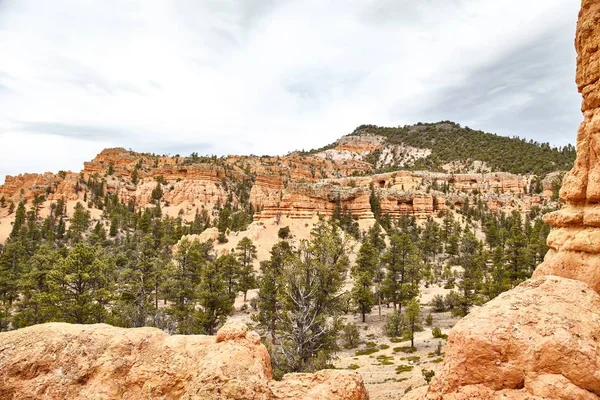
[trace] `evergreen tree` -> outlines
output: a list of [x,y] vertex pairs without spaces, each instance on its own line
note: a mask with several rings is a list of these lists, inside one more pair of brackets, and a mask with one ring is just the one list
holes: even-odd
[[259,281],[259,291],[258,306],[259,312],[257,318],[260,324],[268,330],[273,340],[276,336],[276,324],[278,316],[281,311],[281,304],[279,300],[285,283],[283,279],[284,270],[288,267],[293,257],[292,248],[287,242],[281,241],[272,247],[270,260],[261,261],[260,266],[262,275]]
[[73,323],[91,323],[104,322],[107,316],[106,307],[111,299],[112,287],[112,274],[110,262],[101,252],[98,248],[82,243],[77,243],[71,250],[66,258],[55,264],[55,268],[47,274],[50,298],[57,308],[56,318],[61,321]]
[[165,282],[165,290],[168,300],[172,303],[169,308],[169,313],[175,320],[177,324],[176,331],[181,334],[186,334],[199,333],[200,329],[195,311],[197,302],[199,297],[198,286],[201,282],[202,270],[209,260],[207,256],[207,245],[196,240],[190,241],[184,238],[179,244],[177,250],[174,255],[173,261],[169,267]]
[[481,245],[470,230],[465,229],[460,250],[460,264],[463,269],[461,279],[458,284],[459,291],[458,298],[459,302],[458,307],[453,310],[453,314],[463,316],[467,314],[472,306],[479,303],[479,294],[482,284],[483,275],[482,272],[483,265],[485,264],[485,258],[482,254],[482,250]]
[[68,231],[69,238],[75,243],[81,240],[82,235],[86,232],[89,227],[90,216],[90,212],[84,208],[79,201],[75,206],[73,216]]
[[216,260],[217,267],[224,279],[226,286],[226,290],[229,296],[233,299],[235,299],[237,291],[240,286],[240,280],[241,270],[240,265],[237,259],[234,254],[229,253],[219,256]]
[[236,253],[240,266],[240,275],[239,288],[244,294],[244,302],[246,302],[248,290],[256,287],[256,280],[254,270],[253,262],[256,258],[257,252],[256,248],[252,241],[247,237],[243,237],[236,247]]
[[199,286],[198,298],[202,311],[199,315],[199,322],[204,331],[210,335],[214,334],[219,326],[225,323],[227,317],[232,311],[234,302],[227,292],[225,281],[219,271],[216,263],[212,261],[208,261],[202,271],[201,282]]
[[[13,227],[9,237],[13,239],[18,235],[22,226],[25,222],[25,204],[22,200],[18,205],[15,216],[15,219],[13,223]],[[9,214],[11,213],[10,211]]]
[[48,274],[63,260],[59,253],[47,245],[42,245],[34,255],[29,260],[19,279],[18,286],[21,293],[22,297],[17,306],[13,318],[13,328],[19,328],[51,321],[56,318],[56,309],[51,297],[51,293],[49,285]]
[[282,310],[278,318],[276,338],[278,352],[272,354],[280,369],[286,371],[308,371],[322,368],[328,363],[337,348],[337,334],[341,327],[339,318],[342,308],[340,294],[348,267],[347,243],[335,226],[320,220],[313,230],[311,242],[303,241],[292,262],[284,269],[283,278],[285,285],[282,289],[281,296]]
[[421,323],[421,319],[422,315],[420,305],[417,299],[412,298],[408,303],[404,315],[404,319],[405,325],[407,329],[408,336],[411,342],[411,347],[414,348],[414,340],[415,332],[422,330]]
[[352,291],[352,297],[354,302],[362,316],[362,322],[364,323],[366,319],[366,314],[370,312],[373,306],[375,301],[372,290],[373,282],[377,269],[377,266],[379,262],[378,258],[377,249],[371,244],[370,240],[366,240],[362,245],[357,256],[356,264],[352,270],[352,276],[354,279],[354,285]]
[[401,312],[403,305],[418,295],[419,291],[420,274],[419,261],[417,257],[417,250],[413,244],[409,235],[405,233],[396,234],[391,235],[390,246],[382,258],[387,271],[386,276],[383,282],[383,291],[387,300],[393,303],[394,309],[398,308],[398,312]]

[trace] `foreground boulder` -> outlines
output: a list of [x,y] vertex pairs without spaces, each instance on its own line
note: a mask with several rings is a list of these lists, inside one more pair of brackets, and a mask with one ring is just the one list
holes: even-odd
[[583,282],[552,276],[546,276],[527,281],[511,291],[503,294],[461,320],[452,330],[449,339],[445,362],[426,394],[424,389],[405,397],[415,399],[445,400],[490,399],[600,399],[600,295]]
[[[0,334],[0,399],[200,399],[204,400],[231,399],[264,400],[288,399],[287,393],[294,392],[297,399],[306,398],[348,400],[368,400],[361,376],[355,373],[343,371],[328,371],[315,374],[303,374],[300,385],[295,378],[279,382],[272,381],[270,359],[266,349],[255,332],[249,331],[246,325],[238,323],[227,324],[214,336],[193,335],[187,336],[180,335],[170,336],[155,328],[122,329],[103,324],[89,325],[76,325],[61,323],[49,323]],[[324,393],[326,397],[317,397]]]

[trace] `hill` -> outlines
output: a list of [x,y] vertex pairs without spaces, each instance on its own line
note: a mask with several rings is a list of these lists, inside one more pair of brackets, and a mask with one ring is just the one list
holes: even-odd
[[[516,137],[511,138],[472,129],[450,121],[443,121],[435,123],[420,123],[398,127],[387,127],[372,125],[360,125],[348,136],[359,136],[378,145],[365,155],[365,160],[371,164],[376,172],[386,172],[399,169],[442,171],[452,170],[456,172],[508,172],[516,174],[529,174],[544,175],[557,170],[567,170],[571,168],[575,159],[575,148],[570,144],[562,148],[552,147],[547,143],[540,143]],[[307,152],[305,154],[320,154],[339,147],[340,140],[325,147]]]

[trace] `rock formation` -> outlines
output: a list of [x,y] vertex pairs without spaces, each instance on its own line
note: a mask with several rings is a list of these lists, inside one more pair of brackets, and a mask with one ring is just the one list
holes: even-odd
[[49,323],[0,334],[0,399],[199,399],[289,400],[294,399],[367,400],[368,396],[358,373],[343,371],[322,371],[315,374],[291,374],[279,382],[271,380],[271,366],[269,356],[257,333],[248,330],[246,324],[228,323],[215,336],[183,335],[170,336],[155,328],[122,329],[103,324],[91,325],[74,325],[62,323]]
[[600,0],[582,0],[575,45],[578,53],[577,85],[583,96],[582,109],[584,116],[577,138],[577,158],[574,168],[567,175],[560,193],[566,205],[562,210],[548,215],[544,218],[553,228],[548,238],[549,251],[544,261],[536,270],[532,279],[505,293],[469,315],[457,324],[450,334],[445,361],[430,387],[418,389],[407,395],[406,399],[450,400],[469,399],[524,399],[588,400],[600,398],[600,158],[600,11]]
[[292,154],[282,157],[233,156],[223,158],[203,157],[158,156],[130,151],[120,148],[105,149],[91,161],[85,163],[81,173],[27,174],[6,177],[5,184],[0,186],[0,196],[15,203],[23,199],[30,200],[39,195],[47,195],[48,200],[83,200],[91,190],[88,186],[89,179],[97,181],[104,180],[104,192],[117,194],[124,203],[144,207],[152,204],[152,193],[158,181],[162,182],[163,199],[166,204],[191,210],[203,208],[210,211],[215,205],[239,201],[239,189],[243,184],[249,188],[249,201],[256,211],[255,219],[260,220],[280,215],[295,218],[311,218],[318,214],[332,215],[339,197],[341,205],[358,218],[373,218],[369,201],[371,184],[381,200],[382,213],[395,218],[406,214],[423,220],[446,210],[448,206],[461,207],[469,196],[476,192],[492,211],[501,210],[508,212],[517,209],[526,212],[551,201],[554,173],[543,179],[541,194],[530,194],[534,177],[497,172],[493,173],[463,174],[410,171],[399,171],[381,174],[367,175],[374,167],[362,159],[373,152],[381,150],[382,136],[346,136],[338,141],[336,147],[313,155]]

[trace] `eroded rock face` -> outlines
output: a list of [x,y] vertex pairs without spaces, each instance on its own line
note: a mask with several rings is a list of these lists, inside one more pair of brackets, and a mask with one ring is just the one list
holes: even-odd
[[[153,203],[152,194],[158,181],[162,182],[162,199],[170,205],[202,209],[212,211],[215,205],[230,202],[237,204],[241,186],[250,189],[248,201],[254,206],[256,220],[284,216],[308,220],[318,214],[329,216],[333,214],[338,196],[342,206],[358,218],[373,218],[369,200],[371,183],[381,200],[381,212],[395,218],[405,215],[425,219],[447,210],[447,204],[461,208],[470,193],[481,193],[481,199],[492,211],[501,210],[509,212],[516,208],[525,212],[550,200],[552,195],[552,179],[544,179],[542,194],[529,194],[525,188],[531,187],[533,177],[506,173],[455,174],[417,171],[398,171],[384,174],[366,175],[373,167],[361,158],[379,147],[382,137],[348,136],[339,140],[336,149],[326,150],[336,152],[337,156],[327,156],[326,152],[312,156],[293,153],[284,157],[233,156],[221,159],[191,161],[181,157],[156,156],[115,148],[104,150],[91,161],[84,163],[82,174],[26,174],[14,177],[7,175],[5,184],[0,186],[0,197],[15,202],[48,193],[48,200],[83,200],[90,189],[86,186],[90,179],[105,180],[104,191],[118,196],[123,203],[144,207]],[[353,156],[345,157],[346,151]]]
[[529,396],[558,399],[587,399],[600,397],[600,295],[583,282],[552,276],[545,276],[526,281],[510,292],[506,292],[460,321],[451,331],[446,358],[437,378],[433,380],[426,398],[432,400],[449,399],[495,398],[520,399]]
[[553,274],[587,282],[591,287],[600,292],[600,161],[600,82],[600,3],[596,0],[583,0],[575,43],[578,54],[578,63],[576,81],[583,98],[582,109],[584,119],[579,130],[577,140],[577,157],[574,167],[566,176],[560,194],[567,205],[562,209],[545,217],[545,221],[554,228],[548,239],[549,251],[544,261],[535,272],[535,276]]
[[548,215],[544,218],[553,228],[548,238],[549,251],[544,261],[536,270],[532,279],[505,293],[469,315],[458,323],[450,333],[445,361],[431,385],[414,391],[404,398],[413,400],[524,399],[587,400],[600,399],[600,158],[600,50],[600,0],[583,0],[578,25],[576,44],[578,55],[577,84],[583,96],[582,109],[584,116],[577,138],[577,159],[574,167],[566,177],[560,193],[566,205],[562,210]]
[[271,381],[271,365],[267,350],[260,342],[260,337],[241,323],[231,323],[224,326],[216,336],[182,335],[170,336],[155,328],[122,329],[103,324],[89,325],[76,325],[61,323],[49,323],[0,334],[0,399],[199,399],[206,400],[230,399],[265,400],[288,399],[319,399],[364,400],[369,399],[359,374],[343,371],[328,371],[289,377],[280,382]]

